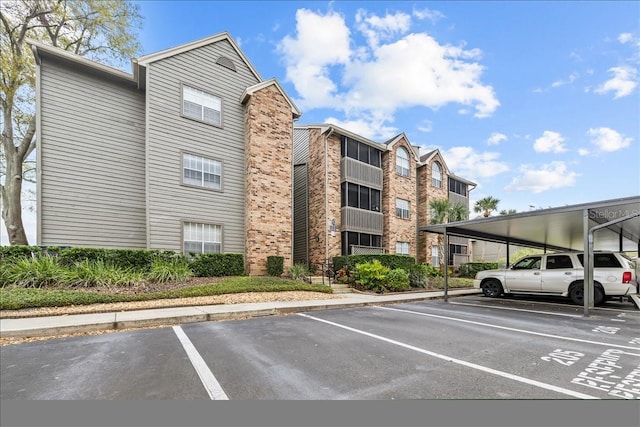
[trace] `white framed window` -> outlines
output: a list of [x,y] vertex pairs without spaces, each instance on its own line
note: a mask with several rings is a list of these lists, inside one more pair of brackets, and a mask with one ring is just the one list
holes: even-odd
[[436,267],[440,265],[439,255],[439,251],[437,246],[432,246],[431,251],[431,258],[432,262],[431,264]]
[[222,102],[221,98],[195,88],[183,84],[183,101],[182,112],[184,116],[217,126],[222,126]]
[[396,199],[396,215],[401,218],[406,219],[410,218],[409,217],[409,213],[410,205],[408,200],[400,199]]
[[396,254],[407,255],[409,255],[409,242],[397,242],[396,245]]
[[409,155],[406,149],[402,147],[399,147],[396,152],[396,170],[398,175],[408,177],[410,174],[409,165],[410,167]]
[[439,188],[443,187],[442,186],[442,170],[440,165],[437,161],[432,164],[432,186]]
[[183,248],[185,254],[196,253],[194,254],[213,253],[218,253],[222,252],[222,227],[218,225],[190,222],[183,222]]
[[183,153],[183,184],[192,185],[215,190],[221,190],[222,167],[221,162],[192,154]]

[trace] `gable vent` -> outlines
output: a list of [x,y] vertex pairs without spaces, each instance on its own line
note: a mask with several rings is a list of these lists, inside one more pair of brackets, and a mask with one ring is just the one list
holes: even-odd
[[234,71],[236,71],[235,65],[234,64],[232,60],[227,57],[223,56],[220,56],[216,61],[216,63],[230,69]]

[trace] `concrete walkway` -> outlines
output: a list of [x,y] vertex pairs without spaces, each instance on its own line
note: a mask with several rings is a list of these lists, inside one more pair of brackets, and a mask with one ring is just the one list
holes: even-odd
[[[348,308],[395,303],[422,301],[432,299],[443,299],[444,291],[427,292],[381,295],[374,295],[355,293],[340,294],[344,298],[319,300],[234,304],[182,307],[89,314],[68,315],[11,319],[0,319],[0,337],[25,337],[48,336],[85,332],[172,325],[196,322],[239,319],[273,315],[283,315],[292,313],[339,308]],[[448,291],[448,297],[480,293],[480,290],[470,289]]]

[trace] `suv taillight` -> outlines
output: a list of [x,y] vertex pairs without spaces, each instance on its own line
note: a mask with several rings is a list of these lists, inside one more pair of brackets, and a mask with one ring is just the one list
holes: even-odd
[[623,272],[622,281],[622,283],[629,283],[631,282],[632,274],[631,272]]

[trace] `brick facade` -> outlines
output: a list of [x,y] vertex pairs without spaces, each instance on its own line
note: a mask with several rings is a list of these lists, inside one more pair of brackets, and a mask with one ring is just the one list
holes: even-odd
[[284,256],[285,269],[292,264],[292,157],[293,123],[291,106],[282,94],[275,86],[271,85],[253,93],[246,104],[245,123],[246,148],[245,152],[246,188],[245,230],[246,234],[246,244],[245,255],[246,273],[250,275],[266,275],[266,260],[269,255]]
[[[322,133],[319,128],[310,128],[309,133],[309,161],[308,165],[309,195],[309,262],[313,269],[325,263],[326,259],[330,259],[341,254],[341,239],[340,230],[341,226],[340,161],[341,155],[340,150],[341,144],[339,135]],[[331,220],[335,220],[336,232],[333,236],[329,231]]]
[[[383,247],[387,253],[396,254],[396,242],[409,242],[410,255],[416,257],[417,211],[416,184],[416,162],[413,150],[407,140],[403,137],[393,145],[390,150],[384,153],[382,160],[383,177],[382,210],[384,217]],[[399,147],[405,148],[409,154],[409,177],[398,175],[396,171],[396,152]],[[396,198],[408,200],[410,210],[409,219],[400,218],[396,214]]]
[[[418,217],[418,226],[425,226],[431,224],[431,210],[429,205],[432,200],[444,198],[448,198],[448,181],[444,166],[446,164],[437,152],[434,157],[430,159],[428,163],[420,167],[418,171],[418,203],[420,207]],[[419,233],[418,238],[418,250],[417,261],[431,264],[432,247],[438,245],[438,235],[431,233]],[[433,186],[432,181],[432,167],[435,162],[439,162],[442,172],[442,184],[440,188]],[[442,257],[444,254],[438,254]]]

